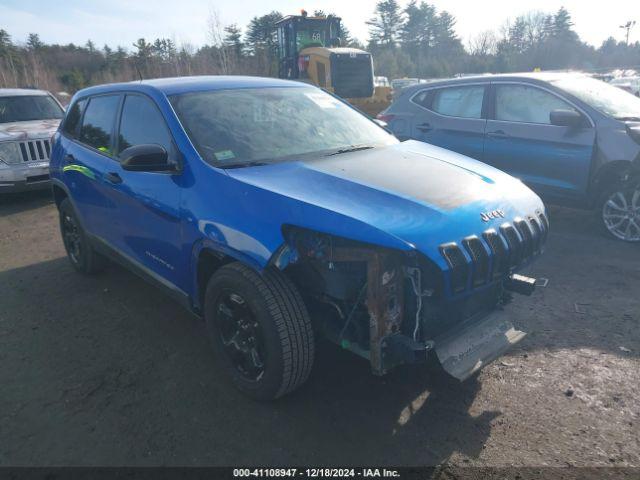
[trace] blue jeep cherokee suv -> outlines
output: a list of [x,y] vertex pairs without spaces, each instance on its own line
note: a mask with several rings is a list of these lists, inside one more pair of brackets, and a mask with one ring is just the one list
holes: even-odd
[[420,140],[467,155],[501,169],[521,179],[547,201],[563,205],[596,208],[607,232],[616,238],[630,242],[640,242],[640,99],[622,90],[584,75],[568,73],[532,73],[467,77],[418,85],[404,89],[394,104],[379,116],[399,138]]
[[375,374],[382,374],[399,364],[425,361],[432,351],[446,370],[459,379],[466,378],[524,336],[508,320],[510,292],[531,293],[534,280],[514,273],[540,254],[549,228],[542,201],[519,181],[498,170],[458,154],[418,142],[402,142],[341,101],[315,87],[295,82],[247,77],[189,77],[100,86],[78,91],[53,142],[51,174],[63,241],[72,265],[83,274],[98,271],[107,257],[116,260],[165,289],[206,321],[214,352],[238,389],[258,399],[276,398],[298,387],[309,375],[314,356],[314,338],[321,334],[369,361]]

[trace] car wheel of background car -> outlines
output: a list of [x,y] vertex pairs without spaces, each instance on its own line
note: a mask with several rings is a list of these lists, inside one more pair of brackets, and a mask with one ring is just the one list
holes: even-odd
[[88,240],[75,212],[71,203],[68,199],[64,199],[59,206],[60,228],[63,241],[68,257],[71,263],[76,270],[82,273],[89,274],[97,273],[105,267],[106,259],[102,256],[94,251]]
[[301,296],[292,282],[279,271],[269,269],[260,274],[238,262],[222,266],[209,280],[205,297],[205,320],[215,354],[239,390],[255,399],[264,400],[274,399],[294,390],[306,381],[312,367],[315,347],[310,318]]
[[630,242],[640,242],[640,184],[617,183],[605,190],[601,198],[601,218],[604,226],[609,234],[618,239]]

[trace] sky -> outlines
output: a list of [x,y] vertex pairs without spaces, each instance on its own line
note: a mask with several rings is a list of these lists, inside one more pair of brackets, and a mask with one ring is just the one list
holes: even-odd
[[[365,42],[368,37],[368,28],[365,22],[373,16],[376,0],[327,0],[312,2],[307,0],[94,0],[0,0],[0,28],[7,30],[15,42],[24,42],[29,32],[38,33],[43,41],[50,43],[68,43],[85,44],[89,38],[97,45],[123,46],[131,51],[133,41],[141,37],[151,40],[160,37],[172,38],[179,44],[190,44],[196,47],[209,42],[207,25],[211,10],[215,10],[223,24],[236,23],[244,29],[252,17],[277,10],[284,14],[297,14],[302,7],[311,12],[317,8],[340,15],[353,36]],[[486,30],[498,30],[506,21],[529,11],[556,12],[562,5],[569,10],[575,24],[574,28],[583,40],[596,46],[610,36],[624,41],[624,31],[618,27],[629,20],[636,20],[637,24],[630,34],[630,41],[640,41],[640,0],[609,0],[605,3],[593,0],[481,0],[428,0],[439,10],[446,9],[457,18],[456,31],[463,42]],[[398,0],[403,7],[409,0]]]

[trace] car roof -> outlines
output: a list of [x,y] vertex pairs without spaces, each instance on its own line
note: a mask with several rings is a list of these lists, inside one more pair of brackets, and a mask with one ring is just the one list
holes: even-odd
[[586,75],[580,72],[523,72],[521,73],[497,74],[473,75],[456,78],[437,80],[410,86],[403,89],[403,92],[415,92],[427,88],[431,88],[441,86],[486,82],[486,83],[503,80],[525,80],[534,83],[544,83],[562,79],[580,77],[585,77]]
[[187,77],[180,77],[149,79],[138,81],[108,84],[90,87],[80,91],[76,94],[80,96],[121,91],[139,91],[143,92],[158,91],[168,96],[178,94],[202,91],[256,88],[291,87],[309,87],[310,85],[305,83],[272,78],[249,76],[189,76]]
[[8,88],[0,88],[0,97],[30,96],[43,96],[50,95],[49,91],[34,89],[30,89]]

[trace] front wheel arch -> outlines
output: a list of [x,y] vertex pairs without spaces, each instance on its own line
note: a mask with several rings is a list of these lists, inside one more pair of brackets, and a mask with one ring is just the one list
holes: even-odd
[[592,183],[590,199],[593,207],[599,208],[601,205],[600,201],[604,193],[610,189],[614,185],[618,183],[640,178],[640,169],[634,167],[633,162],[626,160],[619,160],[606,163],[600,168],[595,175]]

